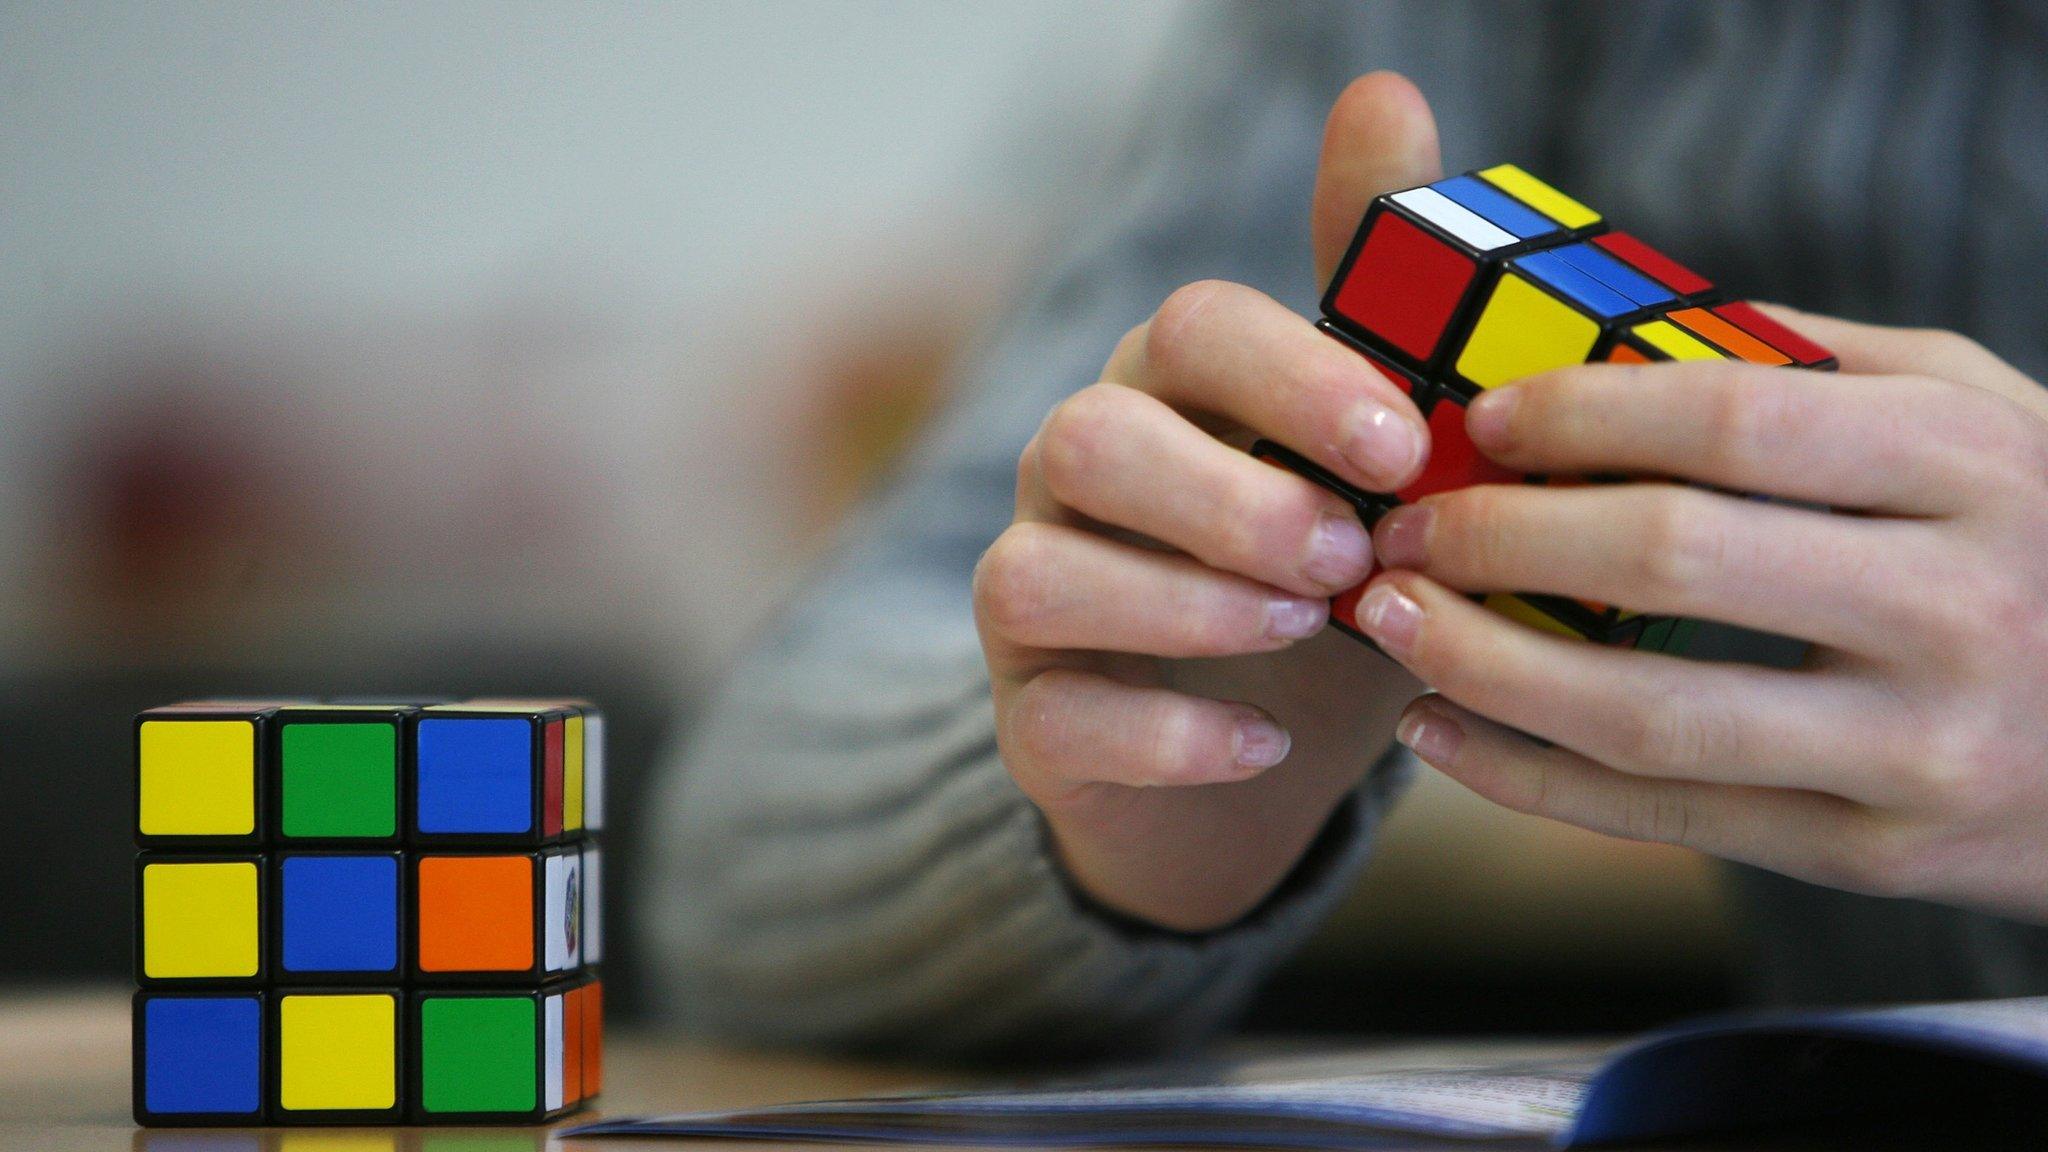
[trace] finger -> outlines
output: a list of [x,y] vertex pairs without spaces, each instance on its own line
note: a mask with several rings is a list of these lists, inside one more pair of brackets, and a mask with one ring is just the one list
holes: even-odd
[[1547,747],[1432,695],[1411,703],[1397,730],[1397,737],[1426,762],[1479,795],[1512,810],[1562,821],[1612,836],[1675,844],[1817,882],[1839,884],[1845,877],[1842,846],[1864,839],[1869,821],[1866,810],[1846,800],[1816,792],[1646,779],[1611,770],[1565,748]]
[[1013,645],[1035,649],[1079,649],[1177,657],[1219,656],[1276,650],[1321,630],[1327,618],[1327,603],[1323,598],[1295,596],[1245,578],[1208,568],[1191,559],[1113,541],[1089,531],[1057,525],[1025,523],[1012,525],[985,553],[975,572],[974,601],[981,628]]
[[1098,522],[1135,532],[1192,555],[1203,563],[1302,595],[1326,596],[1364,580],[1371,567],[1370,539],[1354,508],[1326,490],[1285,470],[1268,466],[1204,433],[1158,399],[1118,384],[1093,385],[1060,404],[1039,433],[1036,464],[1046,491],[1057,502]]
[[1287,753],[1291,738],[1267,713],[1248,704],[1203,699],[1160,688],[1127,685],[1093,672],[1055,668],[1032,677],[1013,694],[999,714],[998,735],[1004,760],[1027,793],[1040,803],[1068,799],[1072,790],[1098,784],[1150,787],[1213,784],[1246,779],[1279,762]]
[[1221,281],[1203,281],[1177,290],[1164,302],[1139,339],[1124,341],[1104,376],[1155,396],[1173,407],[1221,417],[1293,447],[1355,485],[1381,492],[1398,488],[1421,470],[1427,443],[1425,424],[1405,391],[1369,361],[1322,334],[1287,308],[1254,289]]
[[1707,663],[1601,646],[1538,631],[1495,614],[1421,576],[1398,572],[1374,581],[1356,612],[1364,631],[1420,679],[1457,704],[1634,775],[1714,783],[1812,789],[1872,803],[1900,800],[1914,783],[1900,750],[1913,745],[1896,728],[1898,711],[1860,680],[1735,664]]
[[1622,605],[1639,612],[1708,618],[1873,656],[1952,642],[1953,621],[1928,592],[1950,564],[1934,527],[1922,521],[1848,517],[1665,484],[1551,486],[1487,485],[1443,493],[1391,510],[1375,527],[1376,554],[1384,567],[1414,570],[1464,592],[1527,591]]
[[1442,175],[1437,129],[1426,100],[1412,82],[1396,73],[1381,71],[1354,80],[1334,103],[1326,124],[1312,202],[1311,226],[1318,285],[1327,283],[1372,199],[1384,193],[1430,183]]
[[1724,487],[1843,507],[1915,515],[1948,515],[1972,504],[1974,487],[2009,476],[2009,405],[1920,377],[1854,376],[1724,362],[1697,361],[1643,365],[1587,365],[1565,369],[1487,392],[1471,402],[1467,432],[1488,455],[1509,467],[1532,472],[1623,471],[1670,475]]
[[2038,408],[2041,400],[2041,387],[1982,344],[1956,332],[1939,329],[1894,327],[1861,323],[1773,304],[1757,303],[1757,307],[1772,318],[1834,351],[1844,372],[1867,375],[1922,375],[1976,386]]

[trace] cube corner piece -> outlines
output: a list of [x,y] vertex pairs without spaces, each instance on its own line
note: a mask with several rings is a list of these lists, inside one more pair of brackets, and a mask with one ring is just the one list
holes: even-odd
[[[589,1008],[589,994],[576,981],[559,981],[538,988],[415,990],[409,1010],[416,1041],[410,1072],[412,1088],[407,1118],[419,1124],[543,1124],[581,1108],[588,1097],[583,1089],[583,1066],[588,1062],[582,1016]],[[578,1001],[573,1014],[569,1003],[572,992]],[[578,1034],[569,1033],[573,1015]]]
[[266,993],[260,989],[185,991],[141,989],[132,998],[131,1049],[131,1109],[136,1124],[147,1127],[219,1127],[259,1125],[267,1121],[264,1093],[268,1041],[264,1022]]
[[260,845],[266,837],[267,737],[275,704],[261,701],[198,701],[147,710],[134,716],[134,835],[137,846],[144,849],[176,847],[230,849]]

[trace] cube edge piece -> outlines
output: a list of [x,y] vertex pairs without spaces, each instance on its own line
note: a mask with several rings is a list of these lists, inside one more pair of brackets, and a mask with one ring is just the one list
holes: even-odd
[[[416,706],[397,704],[302,704],[278,708],[270,724],[270,783],[266,791],[270,814],[268,842],[281,849],[334,846],[402,847],[407,843],[415,788],[410,720],[420,709]],[[291,835],[287,832],[287,761],[285,745],[289,729],[297,725],[344,725],[388,722],[392,726],[394,743],[393,763],[392,832],[380,835],[342,833]]]
[[[377,986],[314,985],[273,988],[266,1016],[266,1110],[271,1124],[292,1127],[362,1126],[401,1123],[405,1117],[408,1099],[405,1074],[407,1062],[406,989],[397,983]],[[286,1086],[284,1016],[288,1000],[388,996],[392,1002],[392,1105],[378,1109],[344,1108],[293,1109],[285,1107]]]
[[[272,985],[273,967],[268,928],[268,854],[255,848],[242,852],[209,850],[179,851],[146,848],[135,853],[133,866],[132,961],[137,988],[153,991],[217,989],[236,992]],[[204,974],[185,976],[160,976],[151,974],[147,964],[149,918],[147,874],[151,866],[180,866],[247,863],[253,870],[255,887],[254,900],[256,964],[253,975]]]

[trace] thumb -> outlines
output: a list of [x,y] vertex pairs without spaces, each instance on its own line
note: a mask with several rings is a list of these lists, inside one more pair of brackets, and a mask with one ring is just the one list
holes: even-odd
[[1436,124],[1425,98],[1412,82],[1397,73],[1380,70],[1353,81],[1337,99],[1327,120],[1312,201],[1311,226],[1318,288],[1326,285],[1371,200],[1381,194],[1431,182],[1443,174]]

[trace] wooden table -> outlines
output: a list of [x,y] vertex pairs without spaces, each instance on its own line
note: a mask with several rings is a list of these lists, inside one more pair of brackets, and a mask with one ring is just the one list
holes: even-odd
[[[86,992],[19,994],[0,1002],[0,1152],[540,1152],[637,1152],[686,1147],[695,1152],[811,1152],[826,1145],[784,1145],[754,1141],[563,1140],[548,1127],[445,1128],[139,1129],[129,1115],[129,998],[119,988]],[[611,1036],[607,1045],[604,1108],[578,1114],[555,1127],[571,1126],[607,1113],[637,1115],[700,1109],[730,1108],[921,1087],[957,1086],[963,1075],[837,1060],[704,1048],[629,1032]],[[1962,1134],[1943,1128],[1918,1134],[1887,1123],[1822,1133],[1682,1145],[1693,1152],[1809,1152],[1813,1150],[2034,1149],[2048,1147],[2040,1131]],[[1460,1045],[1458,1050],[1530,1054],[1528,1044]]]

